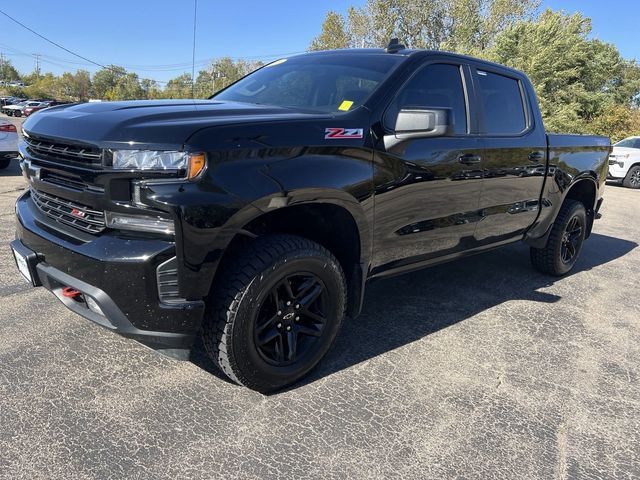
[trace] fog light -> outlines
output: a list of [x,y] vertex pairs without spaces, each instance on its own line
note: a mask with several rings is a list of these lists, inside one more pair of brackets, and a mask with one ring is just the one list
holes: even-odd
[[105,217],[106,225],[111,228],[127,230],[143,231],[167,234],[175,234],[175,227],[173,221],[169,219],[157,216],[156,217],[141,215],[137,215],[123,214],[111,212],[105,212]]
[[100,307],[97,303],[92,297],[85,295],[85,300],[88,308],[95,313],[104,316],[104,314]]

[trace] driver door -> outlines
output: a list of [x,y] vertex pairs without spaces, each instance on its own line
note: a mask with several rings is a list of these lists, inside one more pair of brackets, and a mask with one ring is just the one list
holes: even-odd
[[408,139],[389,148],[380,148],[375,152],[374,171],[375,205],[374,268],[385,270],[452,254],[476,246],[474,230],[480,218],[478,210],[483,178],[481,146],[477,138],[471,134],[471,119],[463,65],[454,63],[430,63],[419,68],[399,91],[385,114],[384,122],[386,131],[392,131],[399,112],[403,109],[448,109],[452,118],[452,132],[445,136]]

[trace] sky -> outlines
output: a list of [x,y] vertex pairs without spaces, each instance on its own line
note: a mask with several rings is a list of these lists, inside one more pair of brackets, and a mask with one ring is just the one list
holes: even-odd
[[[191,70],[193,31],[193,0],[92,0],[58,0],[54,1],[20,0],[20,2],[0,2],[0,9],[42,35],[99,64],[118,64],[145,77],[163,82]],[[204,67],[212,58],[226,56],[267,61],[305,50],[314,36],[318,35],[326,10],[345,12],[350,5],[361,6],[366,0],[233,0],[199,0],[196,34],[196,71]],[[593,36],[616,45],[624,57],[640,59],[640,42],[637,35],[640,0],[542,0],[542,7],[571,12],[580,11],[593,20]],[[41,71],[50,71],[56,74],[81,68],[94,72],[100,68],[52,45],[0,14],[0,50],[20,72],[27,73],[33,71],[35,64],[34,54],[40,54]]]

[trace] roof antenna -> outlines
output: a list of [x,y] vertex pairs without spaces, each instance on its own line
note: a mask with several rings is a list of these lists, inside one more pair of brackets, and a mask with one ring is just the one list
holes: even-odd
[[403,44],[399,43],[399,39],[397,38],[392,38],[389,43],[385,50],[386,53],[397,53],[397,52],[406,48]]

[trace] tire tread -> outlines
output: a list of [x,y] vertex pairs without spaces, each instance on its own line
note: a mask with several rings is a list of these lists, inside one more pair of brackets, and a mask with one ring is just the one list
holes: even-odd
[[[203,342],[206,350],[218,368],[228,377],[236,383],[255,390],[265,390],[263,386],[242,374],[235,364],[231,353],[232,325],[240,303],[243,299],[244,294],[256,277],[277,263],[277,261],[289,252],[305,250],[314,252],[318,255],[327,257],[339,267],[339,262],[332,253],[317,243],[305,238],[292,235],[278,234],[259,238],[248,248],[238,254],[221,266],[222,271],[215,277],[225,280],[215,282],[210,300],[211,310],[203,325]],[[346,292],[346,281],[341,270],[342,290]],[[346,307],[346,294],[339,308],[343,313]]]

